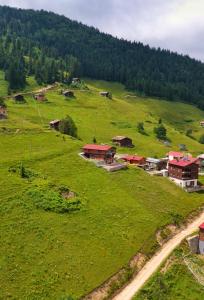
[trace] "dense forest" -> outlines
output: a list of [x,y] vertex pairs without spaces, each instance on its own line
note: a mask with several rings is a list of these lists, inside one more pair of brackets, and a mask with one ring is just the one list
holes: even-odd
[[5,70],[6,78],[9,82],[9,89],[17,89],[23,87],[26,83],[26,75],[34,75],[38,83],[51,83],[57,81],[69,83],[72,76],[85,76],[97,79],[101,79],[120,82],[126,85],[127,88],[134,90],[141,94],[149,96],[166,98],[170,100],[179,100],[195,104],[204,110],[204,64],[188,57],[176,54],[166,50],[157,49],[153,49],[140,43],[132,42],[115,38],[110,35],[99,32],[99,30],[68,19],[68,18],[44,11],[23,10],[0,6],[0,68]]

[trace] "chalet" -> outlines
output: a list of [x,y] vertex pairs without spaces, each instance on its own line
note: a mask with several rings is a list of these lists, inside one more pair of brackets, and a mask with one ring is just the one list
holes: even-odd
[[128,155],[122,158],[123,161],[124,159],[124,161],[129,163],[130,164],[134,164],[140,166],[141,166],[145,165],[146,161],[146,158],[141,156],[133,155]]
[[102,92],[100,92],[100,96],[108,98],[112,99],[110,98],[112,98],[112,94],[110,92],[104,91]]
[[199,253],[203,255],[204,255],[204,223],[202,223],[199,227]]
[[18,94],[14,96],[14,100],[17,102],[24,102],[25,100],[23,95],[22,94]]
[[133,139],[123,136],[116,136],[112,138],[112,142],[116,145],[122,147],[133,147],[132,140]]
[[81,82],[80,78],[73,78],[72,80],[72,84],[81,83]]
[[152,158],[147,158],[146,160],[145,169],[147,170],[151,170],[160,171],[166,169],[167,165],[167,163],[168,159],[164,158],[160,159]]
[[63,92],[63,95],[66,97],[70,97],[68,98],[74,97],[74,92],[70,90],[67,90]]
[[7,110],[5,106],[0,106],[0,119],[6,119],[7,117]]
[[200,124],[201,127],[204,127],[204,121],[201,121]]
[[177,159],[169,161],[168,169],[169,177],[170,179],[183,188],[193,188],[198,186],[198,174],[199,170],[198,159],[196,158],[186,158],[188,157],[181,159]]
[[88,144],[83,147],[83,151],[84,155],[85,156],[90,159],[104,160],[107,163],[113,163],[115,154],[116,154],[116,148],[111,146],[105,145]]
[[49,123],[51,129],[59,130],[60,120],[54,120]]
[[34,97],[37,101],[41,102],[46,101],[46,98],[44,93],[37,93],[39,94],[35,94]]
[[177,159],[182,159],[184,156],[184,154],[180,152],[172,151],[167,154],[169,161]]

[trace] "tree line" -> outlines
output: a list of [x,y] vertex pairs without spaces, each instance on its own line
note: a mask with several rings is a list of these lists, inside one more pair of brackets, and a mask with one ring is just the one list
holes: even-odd
[[68,82],[69,84],[71,76],[85,76],[96,79],[102,79],[112,81],[117,81],[123,83],[127,88],[135,91],[141,95],[161,98],[165,98],[171,101],[183,101],[189,103],[193,103],[204,110],[204,64],[189,57],[170,52],[169,50],[154,49],[137,42],[132,42],[122,39],[115,38],[108,34],[102,33],[93,27],[89,27],[77,22],[50,12],[16,9],[3,6],[0,6],[0,67],[6,71],[6,77],[10,84],[10,89],[21,87],[25,84],[26,75],[34,75],[39,83],[51,83],[55,81]]

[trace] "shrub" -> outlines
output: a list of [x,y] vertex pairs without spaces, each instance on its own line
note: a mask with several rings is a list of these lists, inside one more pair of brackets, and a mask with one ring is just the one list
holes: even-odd
[[77,128],[73,120],[70,116],[68,116],[64,119],[62,119],[59,125],[59,130],[61,133],[69,135],[73,137],[77,137]]
[[166,140],[167,138],[166,133],[167,135],[167,131],[165,127],[161,124],[162,125],[158,125],[160,126],[154,128],[154,132],[155,132],[157,138],[162,140]]
[[144,123],[143,122],[139,122],[137,125],[137,129],[140,134],[145,134],[144,125]]
[[40,188],[36,187],[29,190],[28,189],[27,195],[33,202],[37,208],[40,208],[46,211],[52,211],[58,213],[68,213],[80,210],[81,208],[81,202],[79,199],[69,200],[65,199],[61,196],[60,191],[56,191],[51,189],[45,188]]

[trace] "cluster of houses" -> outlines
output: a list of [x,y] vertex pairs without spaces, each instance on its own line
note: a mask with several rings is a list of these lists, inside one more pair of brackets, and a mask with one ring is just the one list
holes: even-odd
[[83,147],[83,151],[80,155],[87,159],[95,162],[99,166],[103,167],[109,171],[113,171],[125,168],[129,165],[134,165],[139,167],[143,169],[152,175],[157,175],[167,177],[177,185],[189,192],[197,191],[204,188],[198,183],[199,172],[202,172],[204,165],[204,154],[194,159],[190,154],[186,154],[179,152],[171,151],[163,158],[154,158],[135,155],[121,154],[117,154],[115,145],[123,147],[134,147],[130,138],[122,136],[117,136],[112,139],[113,146],[109,145],[105,145],[89,144]]

